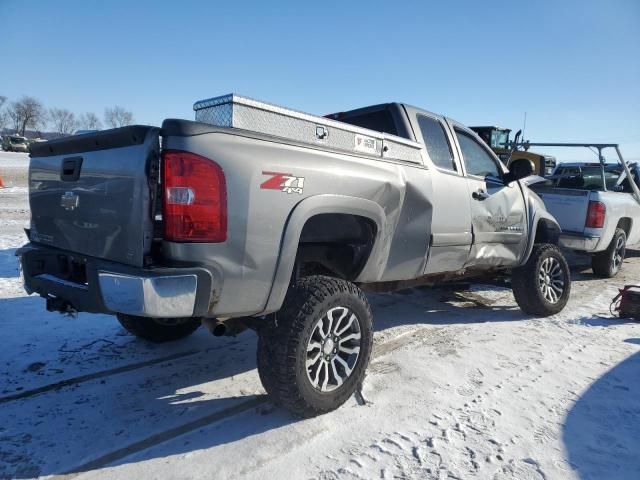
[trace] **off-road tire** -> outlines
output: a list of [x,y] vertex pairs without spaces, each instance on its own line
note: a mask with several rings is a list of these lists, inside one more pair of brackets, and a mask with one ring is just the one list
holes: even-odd
[[200,327],[201,323],[200,318],[168,319],[158,319],[121,314],[117,314],[117,318],[119,322],[127,331],[135,336],[154,343],[162,343],[181,339],[190,335]]
[[[611,241],[606,250],[594,254],[592,258],[592,271],[598,276],[605,278],[612,278],[621,270],[625,255],[626,247],[626,234],[624,230],[620,228],[617,228]],[[615,260],[619,240],[622,242],[622,258],[618,264]]]
[[[310,276],[301,279],[291,286],[279,312],[268,319],[266,324],[258,329],[257,367],[262,384],[274,403],[301,417],[312,417],[337,409],[353,394],[362,382],[368,365],[373,343],[372,314],[367,299],[360,289],[348,281],[325,276]],[[308,377],[306,363],[307,345],[317,323],[329,310],[338,306],[347,308],[356,315],[360,326],[360,353],[350,375],[346,379],[342,385],[329,392],[323,392],[315,388]]]
[[[551,244],[535,244],[526,265],[513,269],[511,279],[512,290],[516,301],[522,311],[532,316],[545,317],[558,313],[564,308],[569,298],[571,286],[570,271],[566,260],[558,247]],[[564,288],[557,302],[553,303],[545,298],[538,279],[543,261],[551,257],[557,261],[564,276]]]

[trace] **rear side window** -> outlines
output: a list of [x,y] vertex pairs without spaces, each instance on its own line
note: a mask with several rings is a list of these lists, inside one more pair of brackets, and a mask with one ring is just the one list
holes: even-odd
[[350,115],[349,113],[343,114],[335,114],[327,115],[327,117],[356,126],[376,131],[396,135],[398,134],[396,126],[391,113],[388,109],[383,109],[365,113]]
[[455,130],[462,154],[464,163],[468,174],[483,177],[501,178],[501,174],[496,163],[489,153],[473,138],[468,134],[457,129]]
[[418,124],[422,134],[428,154],[433,163],[438,167],[449,170],[456,170],[451,148],[442,124],[438,120],[428,117],[422,115],[418,115]]

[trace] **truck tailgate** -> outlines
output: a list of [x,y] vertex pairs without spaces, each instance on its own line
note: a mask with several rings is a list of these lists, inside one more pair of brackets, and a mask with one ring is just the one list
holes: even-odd
[[29,172],[29,200],[32,214],[30,236],[32,241],[70,251],[136,266],[143,266],[145,255],[149,253],[153,238],[154,202],[158,180],[159,158],[159,128],[144,126],[130,126],[91,134],[75,136],[32,145]]
[[564,232],[569,232],[580,233],[584,232],[589,201],[590,191],[562,188],[538,187],[534,186],[533,189],[540,197],[543,201],[547,209],[556,219],[559,223],[561,228]]

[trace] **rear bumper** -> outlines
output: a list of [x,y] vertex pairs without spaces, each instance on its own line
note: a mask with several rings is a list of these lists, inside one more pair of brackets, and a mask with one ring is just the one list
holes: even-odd
[[601,236],[590,235],[582,233],[575,233],[563,232],[559,238],[560,245],[566,248],[574,250],[590,252],[595,251],[600,241]]
[[182,317],[205,316],[213,310],[220,288],[214,284],[215,272],[200,266],[136,268],[30,243],[15,252],[20,258],[23,270],[25,290],[30,294],[34,292],[47,299],[49,308],[56,310],[74,310],[95,313],[123,313],[137,316],[171,318]]

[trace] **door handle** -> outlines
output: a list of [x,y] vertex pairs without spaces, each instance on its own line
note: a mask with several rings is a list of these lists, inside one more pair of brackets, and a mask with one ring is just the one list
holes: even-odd
[[63,181],[76,181],[79,179],[83,158],[81,157],[70,157],[64,159],[61,166],[60,179]]
[[489,198],[489,194],[485,191],[482,189],[478,189],[478,190],[472,193],[472,198],[479,201],[482,201],[488,198]]

